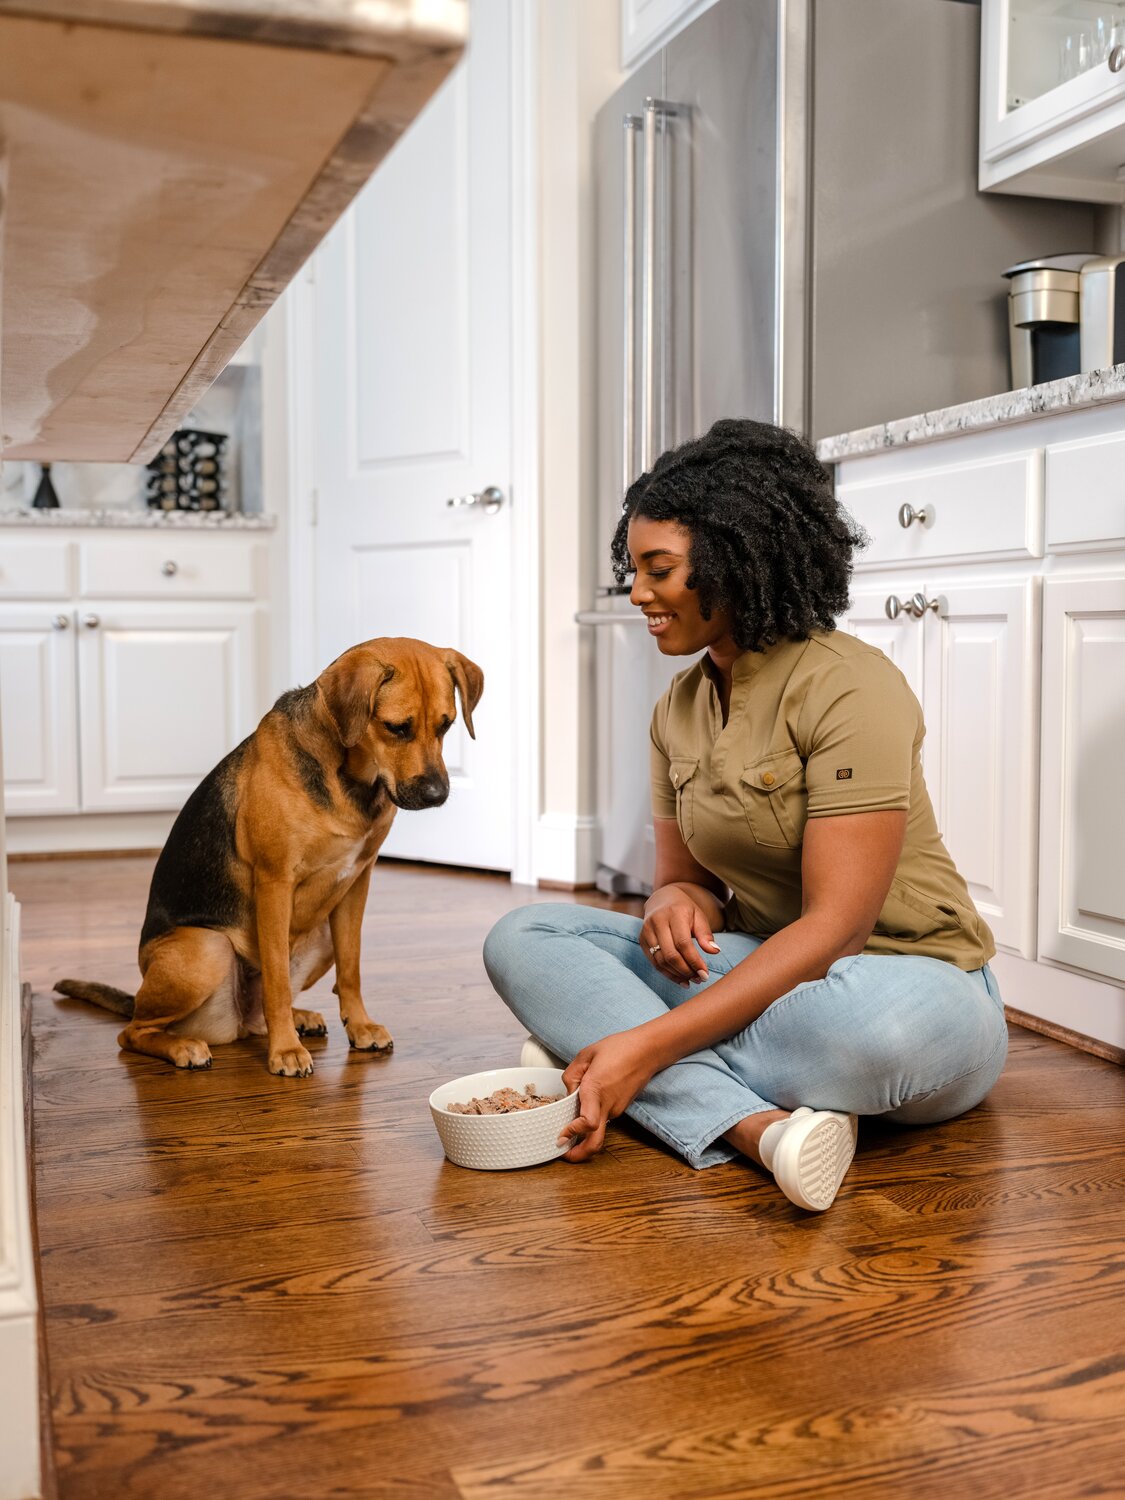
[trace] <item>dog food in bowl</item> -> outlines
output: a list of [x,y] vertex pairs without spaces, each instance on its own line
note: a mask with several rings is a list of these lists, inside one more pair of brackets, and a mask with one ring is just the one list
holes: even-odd
[[545,1106],[556,1102],[566,1094],[540,1096],[532,1084],[527,1084],[522,1092],[510,1087],[501,1088],[484,1098],[474,1098],[465,1104],[451,1103],[445,1107],[451,1112],[460,1114],[487,1115],[505,1114]]
[[[502,1170],[533,1165],[557,1158],[569,1150],[569,1143],[558,1145],[558,1134],[578,1113],[578,1093],[567,1095],[560,1068],[518,1067],[493,1070],[457,1078],[433,1091],[429,1101],[431,1114],[447,1158],[455,1164],[480,1170]],[[463,1108],[474,1100],[486,1101],[509,1090],[520,1103],[502,1112],[465,1113]]]

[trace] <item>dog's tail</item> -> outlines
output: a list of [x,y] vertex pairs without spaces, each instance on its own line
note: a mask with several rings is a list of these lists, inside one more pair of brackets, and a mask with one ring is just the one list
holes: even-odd
[[115,987],[99,983],[68,979],[55,982],[55,990],[66,997],[88,1002],[128,1019],[134,1015],[135,997]]

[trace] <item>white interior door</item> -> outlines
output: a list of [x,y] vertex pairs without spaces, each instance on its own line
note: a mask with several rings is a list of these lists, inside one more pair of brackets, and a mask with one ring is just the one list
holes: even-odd
[[[317,498],[315,585],[318,658],[321,667],[351,645],[378,636],[409,636],[462,651],[485,671],[484,697],[474,716],[477,739],[471,742],[459,719],[445,741],[452,794],[443,809],[399,815],[384,849],[391,856],[500,869],[512,867],[514,824],[512,704],[511,423],[510,0],[474,0],[468,55],[384,163],[316,257],[315,470]],[[447,504],[494,488],[502,494],[500,506]]]

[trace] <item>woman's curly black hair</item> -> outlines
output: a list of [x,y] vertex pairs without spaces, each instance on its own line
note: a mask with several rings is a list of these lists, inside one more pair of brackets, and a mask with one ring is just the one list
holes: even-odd
[[733,641],[743,650],[761,651],[783,638],[806,639],[813,630],[831,631],[848,604],[852,550],[868,540],[835,499],[830,477],[804,438],[787,429],[747,419],[718,420],[705,435],[666,452],[629,487],[611,546],[612,568],[620,586],[632,568],[627,546],[627,527],[634,516],[677,523],[691,534],[688,586],[697,590],[702,617],[708,619],[717,607],[730,611]]

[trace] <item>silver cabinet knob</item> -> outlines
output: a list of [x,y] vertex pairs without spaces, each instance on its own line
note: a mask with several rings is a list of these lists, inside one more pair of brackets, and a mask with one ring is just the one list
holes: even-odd
[[68,629],[70,624],[70,616],[61,613],[54,615],[51,622],[53,630],[60,631]]
[[904,503],[900,508],[898,514],[899,523],[902,528],[907,529],[915,521],[923,525],[927,524],[930,518],[930,512],[924,507],[917,511],[908,503]]
[[176,562],[172,560],[168,560],[163,563],[161,569],[162,574],[167,577],[173,577],[178,571],[178,566]]
[[890,620],[896,620],[904,607],[898,597],[892,594],[887,597],[885,604],[885,613]]
[[488,514],[492,514],[502,506],[504,499],[503,491],[499,487],[492,485],[483,490],[468,495],[451,497],[446,500],[447,508],[480,508]]
[[1111,71],[1115,73],[1121,72],[1125,65],[1125,46],[1117,45],[1110,52],[1108,58],[1108,64]]
[[97,628],[100,623],[100,617],[95,613],[87,613],[83,618],[83,623],[86,628],[92,629]]
[[945,597],[940,595],[931,600],[927,600],[922,592],[917,592],[912,597],[907,607],[912,615],[916,618],[922,618],[927,611],[932,611],[940,617],[944,617],[947,613],[948,606]]

